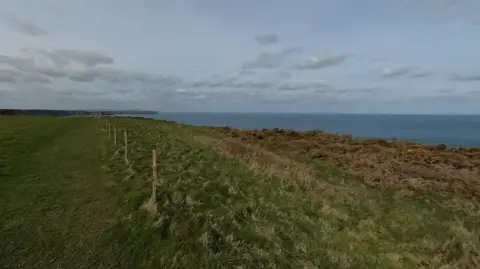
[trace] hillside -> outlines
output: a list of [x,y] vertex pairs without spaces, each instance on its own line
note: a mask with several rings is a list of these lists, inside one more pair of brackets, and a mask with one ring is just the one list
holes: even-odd
[[[429,148],[401,142],[394,144],[376,143],[325,134],[298,133],[282,130],[242,131],[225,128],[194,127],[168,122],[144,119],[95,117],[0,117],[0,243],[0,264],[5,268],[480,268],[480,215],[475,178],[478,173],[478,151],[474,149],[449,150],[441,148]],[[422,174],[415,176],[394,169],[408,163],[424,167],[430,161],[428,168],[437,173],[429,178]],[[455,165],[451,159],[464,159],[464,165]],[[127,155],[124,149],[124,130],[127,137]],[[109,133],[107,120],[116,134]],[[152,169],[152,154],[156,165]]]

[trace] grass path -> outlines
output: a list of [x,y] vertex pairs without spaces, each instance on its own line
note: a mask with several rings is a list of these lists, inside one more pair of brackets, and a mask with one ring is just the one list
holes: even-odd
[[102,138],[96,130],[94,121],[87,119],[59,118],[43,119],[36,122],[26,118],[15,118],[11,119],[0,119],[3,127],[8,125],[9,129],[2,129],[0,135],[0,151],[5,154],[1,156],[0,177],[0,261],[2,268],[74,268],[113,267],[118,261],[113,252],[114,246],[105,248],[100,239],[113,224],[115,219],[117,201],[114,196],[109,195],[103,183],[108,177],[101,168],[102,158],[101,152]]

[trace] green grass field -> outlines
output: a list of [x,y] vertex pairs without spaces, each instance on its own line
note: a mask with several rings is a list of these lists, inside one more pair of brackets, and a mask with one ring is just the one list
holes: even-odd
[[[340,170],[327,164],[297,156],[282,156],[251,145],[232,150],[229,140],[206,128],[184,126],[168,122],[122,118],[54,117],[0,117],[0,268],[294,268],[480,268],[480,208],[477,203],[457,196],[439,197],[398,189],[381,190],[369,187]],[[152,192],[152,149],[157,152],[157,184],[155,203],[148,203]],[[108,136],[104,129],[107,120],[117,129],[117,146]],[[124,159],[123,129],[128,133],[128,165]]]

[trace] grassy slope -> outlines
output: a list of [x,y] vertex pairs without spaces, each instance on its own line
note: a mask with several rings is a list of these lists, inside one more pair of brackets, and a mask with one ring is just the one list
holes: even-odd
[[[129,130],[131,172],[122,159],[121,145],[114,146],[100,130],[102,124],[91,118],[0,118],[0,263],[5,268],[232,268],[318,268],[441,268],[479,268],[479,233],[480,213],[475,205],[454,197],[450,199],[422,196],[395,190],[382,191],[365,186],[339,170],[319,162],[300,161],[251,148],[241,154],[224,148],[228,141],[199,128],[146,120],[112,119],[113,125]],[[151,194],[151,149],[156,149],[158,156],[158,175],[162,182],[157,191],[157,213],[153,216],[140,208]]]

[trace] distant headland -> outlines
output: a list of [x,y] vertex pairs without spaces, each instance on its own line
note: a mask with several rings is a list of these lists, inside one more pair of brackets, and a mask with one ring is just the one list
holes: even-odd
[[97,115],[114,115],[137,114],[159,114],[155,111],[141,110],[61,110],[39,109],[0,109],[0,115],[7,116],[23,115],[40,116],[74,116]]

